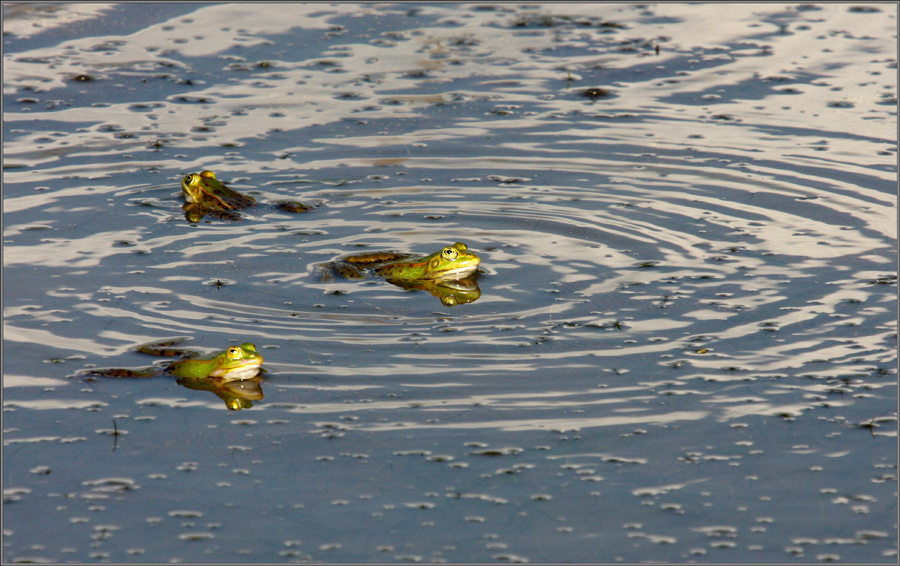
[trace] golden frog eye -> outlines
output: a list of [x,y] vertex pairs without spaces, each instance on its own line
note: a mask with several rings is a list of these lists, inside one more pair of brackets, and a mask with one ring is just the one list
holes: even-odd
[[189,174],[184,178],[184,182],[188,185],[192,185],[196,184],[196,182],[194,178],[196,176],[193,174]]
[[444,260],[448,261],[452,261],[456,259],[458,255],[457,250],[451,247],[447,247],[442,250],[441,255]]
[[233,347],[235,346],[231,347],[227,350],[227,356],[231,359],[239,359],[241,356],[242,350],[238,347]]

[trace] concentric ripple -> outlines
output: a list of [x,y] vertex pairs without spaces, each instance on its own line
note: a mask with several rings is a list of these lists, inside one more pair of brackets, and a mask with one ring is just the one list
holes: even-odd
[[[190,561],[450,562],[785,561],[878,562],[896,557],[896,6],[705,4],[261,4],[4,7],[4,484],[5,558],[18,561]],[[250,341],[264,357],[264,375],[241,392],[170,379],[86,379],[81,370],[165,363],[134,351],[137,345],[176,337],[203,354]],[[322,265],[345,254],[384,250],[426,255],[459,241],[482,258],[477,279],[456,286],[405,288],[376,277],[354,280],[323,277]],[[261,205],[241,211],[242,221],[186,221],[179,179],[206,169]],[[316,206],[312,212],[290,215],[268,204],[287,199]]]

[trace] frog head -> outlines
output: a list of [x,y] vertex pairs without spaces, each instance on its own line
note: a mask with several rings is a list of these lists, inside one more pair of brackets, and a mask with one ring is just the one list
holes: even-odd
[[254,344],[246,342],[238,346],[231,346],[213,359],[213,366],[208,376],[228,381],[248,379],[257,375],[264,358],[257,352]]
[[477,255],[467,250],[467,245],[459,241],[427,257],[424,266],[424,279],[432,280],[447,279],[459,279],[471,274],[476,270],[481,260]]
[[198,174],[194,173],[186,175],[181,182],[182,190],[186,203],[198,205],[204,209],[213,210],[231,210],[245,208],[254,204],[255,199],[232,190],[216,179],[215,174],[211,171],[205,170]]

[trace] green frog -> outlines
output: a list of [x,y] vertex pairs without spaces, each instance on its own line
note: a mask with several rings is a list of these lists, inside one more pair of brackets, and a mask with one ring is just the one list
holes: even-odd
[[162,365],[135,370],[121,368],[87,370],[87,375],[123,378],[143,378],[166,374],[185,379],[209,379],[223,382],[253,378],[259,373],[263,360],[253,344],[246,342],[238,346],[231,346],[223,351],[202,356],[196,352],[173,347],[185,338],[149,343],[136,348],[138,352],[150,355],[166,357],[180,357],[185,359],[168,362]]
[[[229,188],[217,179],[212,171],[205,170],[198,174],[194,172],[184,177],[181,182],[183,195],[186,202],[182,207],[185,212],[185,218],[190,222],[198,222],[206,215],[219,219],[237,221],[241,219],[240,214],[235,211],[251,207],[256,205],[256,199],[240,193]],[[281,201],[273,203],[279,210],[292,213],[309,212],[314,207],[291,201]]]
[[422,256],[393,252],[371,252],[344,256],[321,266],[322,280],[329,280],[334,275],[350,279],[363,279],[368,271],[391,282],[400,281],[429,281],[462,279],[474,273],[481,261],[478,255],[468,251],[466,244],[457,242],[427,256]]
[[178,384],[192,390],[205,390],[210,391],[222,399],[229,410],[239,410],[252,407],[252,401],[261,400],[263,396],[259,376],[263,359],[253,344],[246,342],[238,346],[231,346],[226,350],[203,356],[194,351],[175,348],[185,338],[178,338],[172,340],[149,343],[136,348],[138,352],[156,356],[186,358],[147,368],[138,369],[116,368],[87,370],[81,373],[90,380],[97,376],[119,378],[146,378],[167,374],[175,377]]

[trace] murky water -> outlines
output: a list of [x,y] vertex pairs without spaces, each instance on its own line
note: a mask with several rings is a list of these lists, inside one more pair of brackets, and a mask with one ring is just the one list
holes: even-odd
[[[896,6],[888,4],[754,5],[274,4],[4,6],[3,293],[4,303],[3,560],[99,562],[489,562],[500,561],[895,562],[897,555],[897,329]],[[138,344],[176,337],[205,353],[250,340],[265,357],[262,397],[240,412],[229,411],[219,395],[179,386],[173,378],[87,380],[76,373],[88,367],[144,367],[155,361],[134,351]],[[460,240],[483,259],[476,285],[447,307],[436,289],[402,289],[379,279],[322,281],[316,266],[347,253],[383,249],[428,254]],[[242,222],[184,220],[179,179],[204,169],[263,203],[292,198],[318,207],[298,216],[264,205],[244,211]]]

